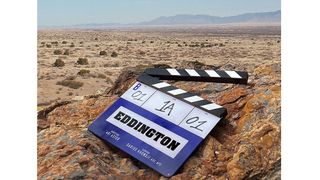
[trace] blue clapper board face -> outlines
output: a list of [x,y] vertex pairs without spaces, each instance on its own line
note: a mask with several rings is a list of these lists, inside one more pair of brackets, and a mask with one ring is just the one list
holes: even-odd
[[[192,105],[187,103],[138,81],[128,90],[114,103],[104,112],[89,126],[89,130],[99,137],[124,151],[166,177],[172,176],[180,167],[214,127],[219,122],[220,118]],[[159,83],[158,88],[168,83]],[[193,96],[194,101],[200,96]],[[178,90],[172,94],[178,94]]]
[[[98,137],[108,142],[157,171],[164,176],[169,177],[173,175],[183,164],[221,119],[227,115],[226,109],[216,104],[206,100],[194,94],[175,87],[165,82],[160,81],[160,79],[198,81],[231,83],[246,84],[248,80],[248,72],[232,71],[200,70],[184,69],[170,69],[151,68],[146,70],[143,74],[138,77],[137,82],[131,87],[90,125],[88,129]],[[157,76],[158,78],[150,77]]]

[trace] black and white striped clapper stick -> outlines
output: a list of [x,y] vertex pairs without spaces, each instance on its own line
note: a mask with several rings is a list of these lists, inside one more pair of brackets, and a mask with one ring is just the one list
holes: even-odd
[[157,77],[162,80],[173,80],[188,81],[209,82],[227,83],[242,84],[247,84],[248,78],[248,73],[243,71],[219,70],[207,70],[185,69],[163,68],[149,68],[144,71],[145,73],[150,75],[151,76]]
[[225,108],[219,105],[204,99],[197,95],[178,88],[173,86],[166,82],[163,82],[156,78],[150,76],[146,74],[143,74],[138,77],[138,81],[143,83],[169,95],[190,104],[207,112],[219,118],[224,118],[227,114],[227,112]]
[[173,80],[236,83],[246,84],[248,77],[247,72],[231,71],[199,70],[185,69],[168,69],[152,68],[147,70],[139,76],[136,82],[116,101],[97,118],[88,128],[91,132],[103,140],[108,142],[137,159],[166,177],[172,176],[179,169],[192,153],[201,143],[221,119],[227,115],[226,109],[219,105],[204,99],[197,95],[175,87],[166,82],[160,81],[164,79]]

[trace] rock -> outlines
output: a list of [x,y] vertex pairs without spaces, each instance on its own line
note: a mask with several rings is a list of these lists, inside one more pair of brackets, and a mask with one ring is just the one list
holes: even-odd
[[139,67],[128,69],[124,69],[112,88],[105,92],[83,98],[73,102],[54,104],[38,113],[38,179],[163,179],[173,179],[177,180],[184,179],[228,179],[232,180],[241,179],[280,179],[281,173],[280,134],[281,112],[280,97],[281,92],[279,64],[265,64],[251,70],[250,85],[240,85],[220,84],[189,82],[175,82],[174,85],[189,91],[198,93],[205,98],[216,102],[228,109],[228,116],[218,124],[192,156],[185,163],[175,176],[168,178],[163,177],[156,172],[112,146],[101,141],[87,130],[88,125],[102,112],[118,98],[135,80],[145,67]]
[[76,101],[80,101],[84,99],[84,96],[75,96],[72,100]]

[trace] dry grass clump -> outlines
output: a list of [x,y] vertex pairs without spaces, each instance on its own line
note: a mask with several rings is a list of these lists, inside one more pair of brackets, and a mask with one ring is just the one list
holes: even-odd
[[70,47],[75,47],[74,43],[71,43]]
[[53,64],[54,67],[61,67],[65,66],[65,65],[64,61],[60,59],[56,59],[56,60]]
[[73,89],[77,89],[83,86],[83,83],[78,81],[73,80],[69,80],[65,79],[66,80],[59,81],[55,84],[60,85],[68,87]]
[[78,58],[77,63],[77,64],[82,65],[88,65],[89,63],[88,64],[88,59],[86,58]]
[[107,55],[107,52],[105,51],[100,51],[99,54],[100,55],[102,56]]
[[62,44],[67,44],[67,41],[62,41]]
[[85,69],[81,69],[77,74],[81,76],[83,76],[90,73],[90,70]]
[[51,48],[53,46],[50,44],[46,44],[47,49],[48,48]]
[[99,73],[98,72],[97,78],[105,79],[106,77],[106,75]]
[[114,51],[113,51],[111,55],[111,57],[117,57],[118,55],[118,53]]
[[57,49],[53,51],[53,54],[56,55],[61,55],[62,54],[62,50],[58,49]]
[[64,55],[69,55],[70,53],[69,49],[66,49],[63,54]]

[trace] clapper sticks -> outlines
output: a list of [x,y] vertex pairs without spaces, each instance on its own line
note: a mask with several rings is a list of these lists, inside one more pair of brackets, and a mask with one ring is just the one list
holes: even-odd
[[188,69],[159,68],[151,68],[145,70],[137,79],[137,81],[115,102],[98,117],[88,128],[91,132],[103,140],[113,145],[137,159],[166,177],[174,175],[192,153],[202,142],[220,120],[226,116],[227,112],[225,108],[217,104],[204,99],[197,95],[175,87],[161,80],[169,80],[192,81],[244,84],[248,82],[248,73],[240,71],[202,70]]

